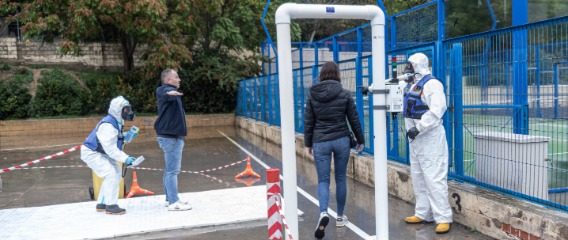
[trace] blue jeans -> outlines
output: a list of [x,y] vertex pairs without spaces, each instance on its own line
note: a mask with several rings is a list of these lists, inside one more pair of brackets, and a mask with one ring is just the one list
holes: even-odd
[[160,147],[164,152],[165,166],[163,179],[164,185],[164,190],[166,197],[166,199],[171,205],[179,200],[178,193],[178,184],[177,175],[179,174],[181,166],[182,153],[185,141],[183,137],[175,138],[170,138],[156,137]]
[[329,197],[329,190],[332,153],[334,157],[334,163],[336,187],[337,215],[343,215],[343,213],[346,201],[347,190],[346,179],[346,172],[350,154],[349,138],[348,136],[330,141],[315,143],[313,145],[313,152],[318,178],[318,196],[320,208],[320,212],[327,212]]

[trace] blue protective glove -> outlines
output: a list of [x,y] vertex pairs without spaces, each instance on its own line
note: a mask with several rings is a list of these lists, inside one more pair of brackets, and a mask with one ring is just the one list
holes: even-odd
[[125,162],[127,166],[129,165],[133,165],[131,164],[137,159],[133,157],[128,157]]
[[412,128],[408,130],[407,135],[408,138],[412,140],[414,140],[419,133],[420,133],[417,129],[416,127],[412,127]]

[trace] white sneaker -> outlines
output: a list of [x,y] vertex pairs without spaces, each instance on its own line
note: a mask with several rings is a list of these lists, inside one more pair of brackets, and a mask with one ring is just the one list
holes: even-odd
[[[180,199],[182,198],[178,199],[178,203],[179,202],[182,204],[189,205],[189,201],[188,200]],[[168,203],[170,202],[166,200],[164,204],[164,207],[168,207],[170,204]]]
[[183,204],[179,201],[176,202],[168,206],[168,211],[185,211],[190,210],[193,208],[188,204]]
[[344,215],[341,217],[338,216],[336,220],[336,227],[344,227],[349,221],[346,215]]

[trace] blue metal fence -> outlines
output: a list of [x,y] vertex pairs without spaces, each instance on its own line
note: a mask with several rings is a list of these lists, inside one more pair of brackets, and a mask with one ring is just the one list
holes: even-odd
[[[451,158],[450,177],[562,210],[568,211],[568,16],[544,21],[446,40],[442,40],[440,33],[433,30],[414,41],[400,37],[391,38],[398,44],[388,44],[387,59],[387,76],[392,76],[393,68],[400,72],[404,69],[408,56],[416,52],[424,52],[432,61],[433,73],[444,82],[448,99],[448,110],[444,118]],[[326,61],[338,61],[341,71],[342,83],[352,94],[356,102],[367,142],[365,152],[373,154],[372,98],[362,95],[359,86],[368,86],[372,83],[369,27],[365,25],[313,43],[296,43],[293,55],[294,68],[293,72],[294,84],[295,128],[297,132],[303,132],[303,110],[309,89],[315,82],[321,65]],[[263,66],[266,75],[241,81],[239,87],[237,114],[280,126],[278,79],[275,64]],[[402,116],[387,114],[387,153],[390,160],[408,164],[408,149]],[[440,8],[433,2],[416,9],[425,12],[425,19],[440,17],[434,14]],[[413,12],[404,12],[388,19],[397,23],[390,26],[400,35],[400,19],[406,14],[417,14]],[[266,49],[272,48],[267,44]]]

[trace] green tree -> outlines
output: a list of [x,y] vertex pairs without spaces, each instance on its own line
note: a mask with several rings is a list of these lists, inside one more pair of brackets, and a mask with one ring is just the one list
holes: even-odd
[[190,1],[186,0],[102,0],[98,1],[88,0],[34,0],[20,1],[18,6],[14,7],[16,1],[0,0],[0,6],[10,4],[12,13],[15,9],[21,9],[17,18],[23,22],[23,32],[29,37],[41,37],[44,41],[51,42],[60,39],[61,51],[65,54],[81,54],[81,48],[80,43],[88,41],[115,41],[121,43],[123,51],[124,71],[131,71],[134,67],[134,52],[139,44],[147,44],[146,54],[144,56],[148,58],[147,65],[151,67],[180,67],[181,63],[190,60],[190,53],[183,41],[182,34],[187,31],[193,23],[191,15],[189,15]]
[[259,23],[265,2],[257,0],[243,0],[235,1],[213,0],[209,1],[193,0],[190,3],[189,14],[194,22],[187,33],[187,46],[191,48],[193,55],[192,61],[186,64],[181,68],[180,75],[182,79],[182,89],[187,97],[184,98],[186,110],[190,112],[226,112],[233,111],[235,106],[235,97],[238,81],[246,77],[257,75],[261,71],[258,62],[260,61],[259,46],[265,38],[264,32]]
[[433,0],[383,0],[386,10],[388,15],[393,15],[397,13],[420,5],[429,2]]
[[[298,22],[302,31],[301,40],[307,42],[312,42],[315,40],[324,38],[348,29],[350,29],[369,22],[365,20],[341,19],[299,19]],[[345,5],[377,5],[377,0],[356,0],[358,1],[350,0],[298,0],[298,3],[315,4]]]

